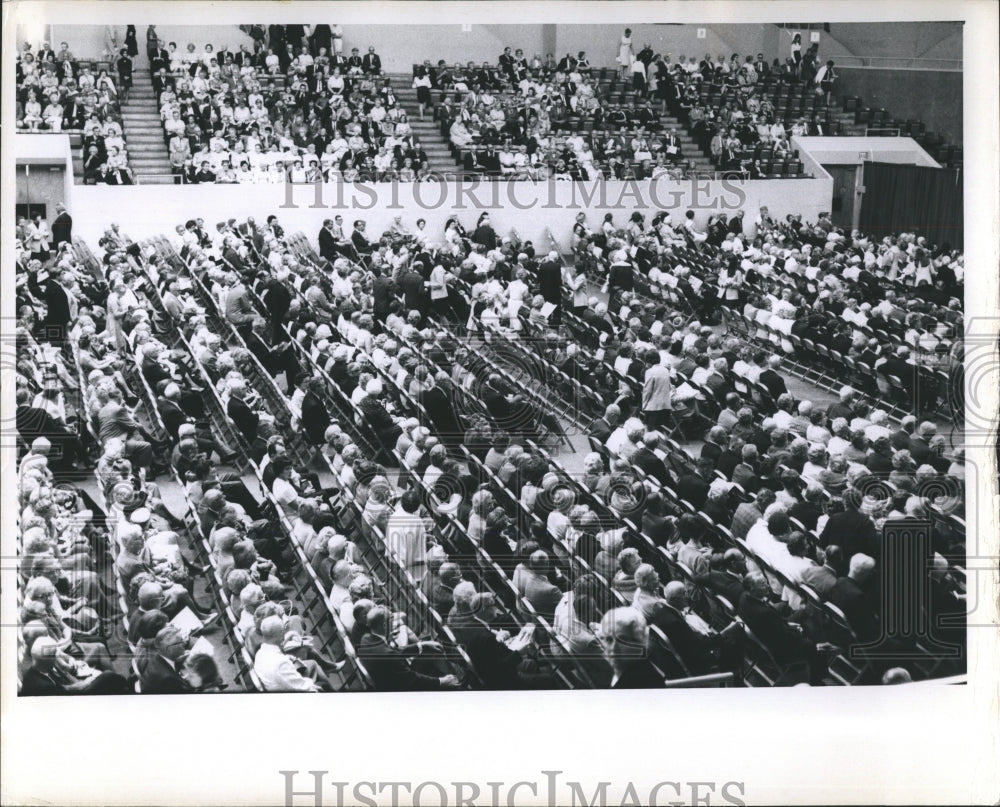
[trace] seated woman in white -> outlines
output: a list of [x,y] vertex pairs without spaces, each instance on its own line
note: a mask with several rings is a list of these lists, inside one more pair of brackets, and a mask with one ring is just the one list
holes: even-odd
[[462,148],[469,146],[473,141],[473,137],[462,121],[456,120],[452,125],[449,132],[450,139],[453,145],[457,147]]

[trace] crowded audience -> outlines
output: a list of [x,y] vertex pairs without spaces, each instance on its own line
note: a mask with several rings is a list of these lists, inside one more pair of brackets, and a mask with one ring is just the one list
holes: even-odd
[[[699,230],[691,217],[607,218],[592,231],[585,215],[572,224],[573,264],[512,234],[499,237],[485,212],[468,232],[456,217],[436,244],[401,219],[370,239],[364,222],[325,221],[316,241],[285,231],[277,218],[180,223],[173,235],[137,243],[112,224],[91,253],[81,244],[36,252],[19,229],[17,303],[23,689],[38,694],[81,691],[212,692],[231,685],[212,664],[212,640],[233,643],[241,685],[268,691],[646,686],[703,674],[750,685],[876,683],[888,669],[877,660],[858,662],[847,649],[880,631],[879,564],[897,561],[882,532],[900,518],[930,519],[931,613],[964,614],[964,456],[951,448],[933,411],[948,390],[929,388],[907,359],[934,357],[945,376],[961,367],[962,255],[911,233],[875,240],[819,222],[773,221],[765,209]],[[809,368],[827,359],[812,350],[826,348],[873,369],[832,396],[800,397]],[[579,473],[557,455],[573,424],[585,430],[590,447]],[[161,485],[179,488],[194,522],[165,506]],[[120,641],[136,655],[134,670],[114,666]],[[898,400],[878,397],[891,376],[902,382]],[[237,467],[258,477],[263,499],[245,486]],[[107,531],[91,525],[99,509],[109,514]],[[310,597],[329,615],[317,624]]]
[[49,42],[43,42],[36,48],[28,42],[16,53],[16,101],[15,124],[17,131],[30,133],[67,132],[82,136],[83,181],[87,184],[131,185],[135,182],[129,163],[121,116],[121,104],[126,99],[132,73],[132,60],[126,48],[115,54],[112,61],[96,62],[86,61],[76,58],[67,42],[60,43],[58,51],[53,50]]

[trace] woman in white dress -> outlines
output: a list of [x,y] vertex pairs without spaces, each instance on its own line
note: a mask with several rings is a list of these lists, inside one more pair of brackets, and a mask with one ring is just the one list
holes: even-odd
[[622,79],[627,80],[631,72],[633,56],[631,35],[632,33],[631,29],[626,28],[623,35],[620,39],[618,61],[620,66]]
[[508,315],[510,328],[516,331],[521,330],[522,326],[518,314],[526,299],[530,293],[529,287],[526,281],[528,274],[526,270],[521,269],[516,272],[515,279],[508,285]]

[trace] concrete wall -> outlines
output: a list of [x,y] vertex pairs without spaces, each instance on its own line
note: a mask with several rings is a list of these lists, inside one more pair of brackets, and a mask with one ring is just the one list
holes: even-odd
[[848,165],[859,165],[866,161],[913,164],[931,167],[940,167],[912,138],[906,137],[891,138],[875,137],[846,137],[792,137],[793,146],[799,149],[801,155],[808,154],[813,161],[823,164]]
[[474,61],[478,64],[485,61],[495,64],[504,47],[521,48],[529,60],[536,54],[544,55],[543,26],[538,24],[512,25],[485,25],[473,24],[466,27],[458,24],[409,25],[343,25],[344,49],[349,56],[350,49],[357,46],[363,55],[370,45],[375,45],[383,63],[383,68],[391,72],[409,72],[413,64],[429,59],[436,64],[440,58],[449,63]]
[[[925,22],[909,21],[904,22],[868,23],[831,23],[829,32],[821,31],[820,52],[823,58],[836,58],[836,54],[847,54],[863,57],[882,57],[962,59],[962,22]],[[808,35],[804,33],[803,40],[808,44]]]
[[[648,42],[654,52],[672,56],[674,61],[680,56],[702,58],[707,52],[714,58],[723,53],[727,60],[734,51],[742,56],[755,54],[763,48],[766,30],[774,26],[760,24],[730,25],[684,25],[639,23],[627,25],[632,29],[633,52],[637,52]],[[580,50],[586,50],[592,65],[614,67],[620,40],[626,24],[616,27],[606,24],[595,25],[569,24],[557,26],[558,58],[568,52],[575,54]],[[705,38],[701,39],[697,36],[699,27],[705,30]]]
[[73,185],[72,158],[68,134],[14,134],[12,140],[16,153],[16,203],[21,204],[29,203],[34,204],[44,203],[48,206],[50,216],[55,203],[69,200]]
[[929,132],[941,133],[951,144],[963,143],[963,72],[921,70],[899,70],[843,67],[837,66],[836,71],[840,77],[835,89],[838,95],[859,96],[864,106],[886,109],[893,118],[922,120]]
[[696,221],[703,227],[711,214],[745,208],[751,221],[762,204],[768,206],[772,214],[801,213],[806,220],[814,220],[820,211],[829,210],[833,182],[828,177],[815,179],[731,182],[581,183],[485,183],[465,185],[462,193],[457,183],[359,186],[329,184],[318,186],[322,192],[317,207],[316,186],[201,186],[197,188],[152,185],[123,188],[104,186],[74,186],[70,205],[76,232],[93,241],[112,219],[134,238],[170,233],[175,225],[193,217],[203,217],[211,227],[220,219],[254,217],[261,221],[273,212],[288,231],[302,231],[314,239],[323,219],[341,212],[348,224],[358,217],[367,220],[369,232],[382,232],[398,214],[409,227],[422,216],[433,239],[441,237],[447,217],[457,214],[465,226],[473,226],[483,209],[489,209],[496,231],[503,236],[515,227],[521,237],[542,245],[546,227],[566,247],[576,211],[584,210],[591,226],[598,227],[606,212],[613,212],[616,222],[624,223],[635,209],[651,216],[660,209],[670,209],[675,221],[683,218],[686,209],[696,209]]

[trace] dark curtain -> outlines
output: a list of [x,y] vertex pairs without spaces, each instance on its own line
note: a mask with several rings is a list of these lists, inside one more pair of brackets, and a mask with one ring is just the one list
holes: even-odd
[[963,194],[960,173],[945,169],[890,163],[864,162],[864,191],[858,227],[865,233],[880,238],[886,235],[902,232],[915,232],[938,246],[947,242],[953,248],[962,248],[964,243],[963,224]]

